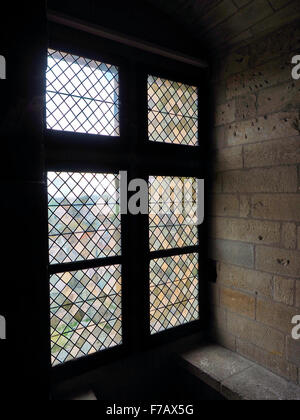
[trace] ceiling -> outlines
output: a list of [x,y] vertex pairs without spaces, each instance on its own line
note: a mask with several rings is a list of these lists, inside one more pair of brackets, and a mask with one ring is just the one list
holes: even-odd
[[217,51],[221,51],[248,44],[271,32],[300,18],[300,0],[147,0],[147,2],[166,13],[170,18],[186,28],[193,37]]

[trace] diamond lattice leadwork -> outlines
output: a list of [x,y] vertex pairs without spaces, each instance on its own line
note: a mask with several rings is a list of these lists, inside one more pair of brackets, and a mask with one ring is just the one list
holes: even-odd
[[48,50],[48,66],[46,76],[47,85],[46,92],[47,129],[92,134],[98,134],[110,136],[119,136],[119,77],[118,68],[112,65],[106,64],[100,62],[53,50]]
[[121,299],[121,266],[108,266],[100,268],[52,275],[50,279],[51,336],[52,360],[53,366],[78,358],[92,354],[102,350],[122,344]]
[[159,142],[194,146],[198,144],[198,93],[196,87],[191,86],[152,76],[148,76],[148,122],[149,140]]
[[150,261],[150,322],[151,334],[153,334],[191,322],[199,319],[199,315],[198,258],[198,254],[187,254],[185,255],[162,258]]
[[150,250],[153,251],[194,246],[198,244],[197,209],[197,180],[193,178],[163,177],[150,177],[149,181],[150,185],[149,191],[150,195],[149,201],[150,203]]
[[73,262],[120,255],[121,249],[121,220],[119,202],[119,176],[112,174],[72,173],[57,173],[49,172],[48,177],[48,201],[49,223],[49,255],[51,264]]

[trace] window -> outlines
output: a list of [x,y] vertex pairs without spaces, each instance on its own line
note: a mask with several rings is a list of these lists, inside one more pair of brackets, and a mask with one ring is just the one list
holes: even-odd
[[150,264],[150,322],[151,334],[155,334],[162,331],[197,320],[199,317],[199,301],[198,258],[198,254],[186,254],[176,256],[157,259],[152,260]]
[[197,88],[180,83],[152,76],[148,76],[148,102],[149,136],[149,140],[154,141],[168,143],[194,146],[198,144],[198,97]]
[[98,268],[55,274],[50,277],[51,333],[52,366],[55,366],[74,359],[93,354],[99,351],[122,344],[121,301],[121,266],[115,265]]
[[121,226],[119,198],[119,176],[114,174],[62,173],[48,173],[48,184],[49,234],[49,243],[50,264],[80,261],[120,255]]
[[156,251],[198,245],[197,210],[197,180],[193,178],[163,177],[150,177],[149,188],[150,214],[150,251]]
[[49,244],[49,257],[50,263],[56,271],[50,278],[51,340],[53,366],[73,359],[92,354],[98,351],[116,346],[122,343],[121,302],[121,267],[117,265],[107,266],[83,270],[65,271],[63,263],[72,263],[80,261],[95,260],[106,257],[119,256],[121,252],[121,227],[119,197],[119,176],[112,174],[78,173],[58,173],[48,172]]
[[[171,333],[180,336],[188,331],[199,331],[201,315],[200,248],[201,243],[197,221],[197,178],[202,177],[199,168],[199,113],[198,68],[191,79],[179,76],[169,79],[154,71],[150,74],[141,66],[134,53],[125,59],[109,55],[106,48],[103,56],[74,49],[65,52],[65,40],[61,49],[57,41],[49,48],[46,81],[46,120],[48,207],[48,218],[51,362],[55,372],[68,371],[68,366],[84,366],[109,357],[149,346]],[[149,188],[142,197],[149,197],[149,215],[125,213],[121,188],[127,188],[126,197],[131,200],[131,180],[142,179]]]
[[47,128],[55,130],[94,134],[99,134],[109,136],[119,136],[119,80],[117,67],[81,57],[53,50],[49,50],[48,56],[47,83]]
[[[122,267],[117,259],[114,265],[106,258],[121,257],[120,179],[118,174],[108,173],[73,172],[56,172],[48,171],[48,207],[51,323],[51,347],[52,365],[56,366],[122,344]],[[46,77],[46,118],[48,130],[82,133],[103,136],[119,136],[119,72],[116,66],[51,49],[48,52],[48,65]],[[87,268],[81,269],[80,262],[84,262]]]
[[197,180],[193,178],[163,177],[150,177],[149,193],[150,211],[150,249],[155,256],[155,251],[163,251],[172,250],[175,255],[152,260],[150,264],[150,319],[151,333],[154,334],[198,319],[199,315],[198,276],[198,255],[194,253],[190,254],[176,255],[179,251],[193,247],[196,251],[199,242],[197,220]]
[[[150,204],[149,227],[149,235],[151,256],[150,265],[150,329],[152,335],[199,319],[199,235],[197,221],[197,203],[198,199],[197,180],[191,177],[157,176],[149,176],[149,200]],[[152,141],[192,146],[198,145],[198,89],[192,86],[153,76],[148,76],[148,137]],[[160,258],[155,258],[156,252],[160,252]],[[172,256],[168,255],[171,250]]]

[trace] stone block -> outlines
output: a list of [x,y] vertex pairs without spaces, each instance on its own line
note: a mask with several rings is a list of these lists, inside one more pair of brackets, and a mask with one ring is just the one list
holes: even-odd
[[290,277],[296,278],[300,278],[300,252],[296,251],[291,251],[278,248],[267,247],[261,246],[256,246],[256,268],[259,270],[280,275]]

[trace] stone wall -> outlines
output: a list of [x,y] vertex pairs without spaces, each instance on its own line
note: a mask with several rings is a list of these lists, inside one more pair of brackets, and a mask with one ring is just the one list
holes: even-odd
[[214,75],[214,89],[215,127],[214,131],[215,167],[215,182],[212,200],[211,222],[212,256],[217,262],[218,277],[217,284],[213,286],[213,335],[223,345],[260,364],[274,372],[294,382],[300,381],[300,341],[291,340],[292,322],[293,315],[300,314],[300,132],[299,128],[300,92],[300,81],[293,81],[291,74],[292,67],[291,60],[295,53],[300,53],[300,27],[299,23],[286,27],[255,43],[218,59],[215,64]]

